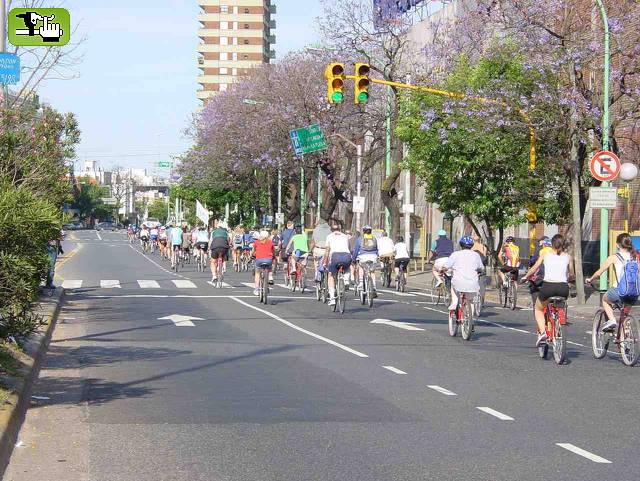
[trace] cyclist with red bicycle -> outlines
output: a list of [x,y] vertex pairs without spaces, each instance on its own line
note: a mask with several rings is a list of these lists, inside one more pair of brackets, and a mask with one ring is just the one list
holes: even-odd
[[229,248],[229,235],[226,224],[222,221],[218,221],[217,226],[211,233],[209,246],[211,255],[210,262],[210,266],[212,274],[212,282],[215,283],[219,277],[223,274],[218,271],[219,258],[224,263],[227,257]]
[[274,245],[267,230],[263,230],[258,233],[258,238],[252,245],[252,254],[255,258],[255,265],[256,265],[254,281],[254,295],[259,296],[260,294],[260,283],[261,269],[266,268],[270,273],[272,268],[273,262],[275,255]]
[[339,223],[335,222],[330,226],[331,232],[326,238],[325,244],[326,248],[325,256],[323,260],[324,264],[328,269],[331,275],[328,278],[329,300],[328,305],[332,306],[336,304],[335,277],[339,270],[339,266],[343,267],[345,273],[349,272],[348,268],[352,262],[349,244],[349,237],[345,234],[341,232],[341,228]]
[[543,280],[534,309],[538,335],[536,347],[541,346],[547,342],[548,337],[546,332],[545,309],[550,298],[555,297],[560,297],[566,299],[569,297],[569,289],[568,280],[570,276],[573,276],[573,265],[571,261],[571,257],[565,252],[565,238],[560,234],[556,234],[551,240],[551,251],[543,252],[535,263],[524,276],[522,280],[523,283],[536,273],[541,266],[544,266],[544,276]]
[[444,275],[448,271],[452,271],[451,288],[451,303],[449,306],[449,316],[454,316],[458,307],[458,294],[463,293],[467,293],[473,296],[467,300],[471,303],[474,295],[477,295],[480,290],[479,279],[479,274],[484,268],[481,257],[477,251],[472,250],[474,243],[473,239],[469,235],[465,235],[460,238],[459,244],[462,250],[453,252],[448,258],[440,272]]
[[300,264],[302,268],[306,267],[307,258],[309,253],[309,242],[307,234],[302,232],[302,225],[295,225],[295,235],[293,235],[289,241],[285,250],[288,251],[292,248],[292,254],[289,260],[290,272],[296,272],[296,263]]

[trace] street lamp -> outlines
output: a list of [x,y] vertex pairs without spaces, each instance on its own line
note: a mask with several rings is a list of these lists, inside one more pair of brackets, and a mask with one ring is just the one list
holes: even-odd
[[620,177],[624,180],[626,184],[625,191],[625,195],[627,202],[626,211],[627,209],[627,217],[625,221],[625,228],[626,232],[631,232],[631,226],[630,222],[631,218],[631,196],[630,183],[637,177],[638,173],[638,167],[634,163],[630,162],[626,162],[621,165],[620,172]]

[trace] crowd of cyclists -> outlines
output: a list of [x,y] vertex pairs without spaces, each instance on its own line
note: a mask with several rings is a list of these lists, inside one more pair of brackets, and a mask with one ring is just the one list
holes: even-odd
[[[161,226],[157,223],[143,224],[138,230],[130,225],[128,234],[131,243],[138,238],[145,252],[157,252],[171,261],[172,269],[177,270],[178,264],[196,258],[203,267],[208,264],[214,285],[223,278],[227,261],[232,260],[235,271],[245,271],[255,266],[254,295],[260,296],[260,272],[268,271],[268,283],[273,285],[274,273],[281,268],[287,286],[305,291],[308,268],[313,265],[313,277],[318,293],[324,285],[328,305],[334,306],[339,293],[335,283],[339,270],[346,290],[352,285],[357,295],[368,291],[370,306],[380,284],[394,285],[399,289],[410,260],[409,249],[402,235],[392,239],[383,231],[374,232],[371,226],[365,225],[360,233],[343,230],[339,222],[319,222],[309,236],[300,225],[289,222],[283,230],[260,228],[246,229],[240,226],[231,229],[222,221],[216,221],[212,227]],[[528,269],[520,282],[528,284],[538,334],[536,344],[539,349],[553,344],[561,334],[561,327],[551,323],[550,316],[555,315],[559,324],[566,324],[566,303],[561,314],[549,308],[567,301],[569,294],[569,283],[574,278],[574,267],[565,236],[557,234],[551,238],[545,236],[539,239],[537,248],[529,260]],[[461,322],[461,302],[472,302],[472,315],[477,318],[482,304],[473,300],[484,296],[486,268],[490,258],[487,248],[477,236],[464,235],[458,240],[459,250],[442,229],[431,247],[430,260],[433,264],[435,288],[446,285],[450,300],[448,307],[450,323]],[[609,288],[602,297],[603,322],[597,328],[600,334],[622,329],[622,320],[616,320],[614,310],[634,303],[640,294],[638,258],[629,234],[623,233],[616,238],[617,249],[586,282],[590,283],[612,267],[618,286]],[[496,288],[507,297],[507,291],[516,293],[521,262],[519,247],[512,236],[508,236],[499,250]],[[376,272],[382,271],[378,282]]]

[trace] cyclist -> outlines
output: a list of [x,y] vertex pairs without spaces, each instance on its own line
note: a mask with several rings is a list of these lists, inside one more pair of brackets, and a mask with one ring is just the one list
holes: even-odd
[[131,243],[134,241],[135,237],[135,232],[134,228],[132,224],[129,224],[128,228],[127,226],[127,233],[130,244]]
[[508,281],[506,274],[511,273],[516,282],[518,279],[518,273],[520,262],[519,247],[515,244],[515,240],[513,236],[508,236],[500,250],[498,257],[502,262],[503,264],[498,272],[503,286],[508,287]]
[[240,262],[240,253],[242,249],[243,244],[243,240],[244,230],[241,226],[236,226],[236,227],[232,235],[232,245],[233,249],[232,252],[233,262],[233,266],[236,267]]
[[149,232],[151,244],[154,248],[159,246],[157,244],[159,234],[159,230],[156,224],[153,224],[149,230]]
[[301,267],[306,267],[306,263],[309,252],[309,242],[307,234],[302,232],[302,225],[295,225],[295,235],[292,236],[287,245],[286,250],[289,251],[292,247],[292,254],[289,259],[290,268],[290,272],[296,272],[296,263],[300,263]]
[[363,236],[356,240],[353,252],[353,258],[357,260],[358,264],[358,268],[360,288],[364,290],[364,278],[362,265],[368,262],[372,262],[371,271],[371,276],[373,283],[373,294],[374,298],[377,297],[376,286],[375,272],[378,259],[378,246],[377,239],[373,236],[371,226],[367,225],[363,227]]
[[[166,227],[161,226],[158,233],[158,239],[161,255],[167,257],[166,251],[167,249],[167,244],[168,236],[167,229],[164,228]],[[170,227],[170,223],[168,227],[169,229]]]
[[543,281],[535,307],[535,317],[537,325],[538,335],[536,346],[540,346],[547,341],[547,337],[545,323],[545,310],[549,298],[556,297],[568,298],[569,294],[568,277],[573,274],[573,267],[570,256],[565,251],[565,240],[562,235],[556,234],[551,240],[552,246],[552,250],[540,255],[536,262],[523,278],[523,281],[527,281],[540,266],[544,266],[545,269]]
[[241,251],[241,255],[243,254],[246,256],[250,257],[250,254],[254,240],[252,235],[251,232],[245,231],[243,228],[242,242]]
[[177,264],[179,259],[183,241],[182,238],[183,230],[178,226],[176,226],[171,229],[170,235],[171,241],[171,262],[172,268],[175,268]]
[[316,224],[312,234],[312,239],[310,247],[313,255],[314,264],[315,280],[316,282],[320,282],[321,276],[320,268],[322,264],[322,260],[325,255],[327,237],[331,232],[331,228],[328,223],[321,221]]
[[451,282],[451,303],[449,306],[449,316],[454,315],[458,305],[458,293],[469,293],[473,295],[469,301],[473,301],[473,296],[477,295],[480,290],[479,279],[479,274],[484,267],[480,255],[472,249],[474,242],[470,236],[465,235],[460,238],[459,244],[462,250],[451,253],[447,260],[442,268],[442,273],[449,270],[453,272]]
[[260,295],[260,277],[261,273],[259,267],[266,266],[269,272],[271,269],[275,254],[274,245],[267,230],[264,230],[259,232],[257,240],[252,245],[252,254],[255,258],[256,267],[254,281],[254,295]]
[[[542,284],[544,276],[544,266],[540,266],[540,268],[530,276],[528,283],[529,283],[529,289],[532,300],[532,304],[534,307],[538,297],[539,290]],[[548,236],[544,236],[538,240],[538,245],[534,254],[529,261],[529,269],[533,266],[541,255],[552,250],[551,244],[551,240]]]
[[[377,239],[379,255],[380,261],[383,266],[387,261],[390,270],[393,264],[394,256],[394,244],[392,239],[388,236],[386,232],[383,232],[380,238]],[[384,279],[381,278],[381,282],[384,287]],[[391,276],[389,272],[389,278]]]
[[148,230],[146,225],[144,223],[140,231],[140,239],[142,247],[144,248],[145,243],[149,241],[150,237],[149,230]]
[[444,281],[444,280],[441,274],[443,267],[454,250],[454,246],[452,240],[447,238],[446,231],[442,229],[438,231],[438,239],[435,240],[432,245],[430,261],[433,261],[433,267],[432,271],[434,276],[437,280],[435,287],[438,288]]
[[399,278],[400,267],[404,267],[405,273],[410,260],[410,256],[403,236],[398,236],[397,241],[394,246],[396,284]]
[[271,240],[274,246],[274,259],[273,268],[270,274],[270,284],[273,284],[273,277],[277,271],[278,265],[277,260],[279,256],[281,245],[281,236],[277,228],[273,228],[271,231]]
[[209,242],[209,247],[211,255],[210,262],[210,266],[212,274],[212,282],[216,282],[219,276],[223,273],[218,271],[218,259],[222,259],[223,265],[227,256],[229,248],[229,235],[226,224],[222,221],[217,221],[217,227],[211,231]]
[[294,225],[292,221],[288,221],[285,229],[282,231],[280,244],[279,247],[279,252],[280,258],[282,262],[288,264],[289,258],[290,253],[287,251],[287,247],[291,238],[295,235]]
[[188,225],[183,225],[182,232],[182,243],[181,254],[185,260],[189,258],[192,244],[191,241],[191,235],[188,229]]
[[209,242],[209,236],[206,228],[204,225],[200,225],[197,230],[195,234],[195,243],[197,254],[203,256],[203,261],[205,261],[208,250]]
[[325,256],[323,261],[331,274],[328,278],[328,286],[330,299],[327,305],[335,305],[336,301],[335,282],[334,276],[338,275],[339,265],[343,265],[346,271],[346,266],[350,266],[352,259],[349,246],[349,237],[341,231],[340,223],[334,222],[330,225],[331,233],[325,238]]
[[[634,248],[629,233],[621,233],[616,237],[617,252],[609,256],[602,265],[586,282],[590,284],[613,265],[617,283],[619,284],[625,275],[625,271],[627,267],[632,261],[637,262],[637,253]],[[637,296],[621,296],[618,286],[615,286],[608,289],[602,300],[602,306],[607,316],[607,322],[600,328],[604,331],[613,330],[617,325],[613,309],[614,304],[627,303],[632,304],[637,300]]]

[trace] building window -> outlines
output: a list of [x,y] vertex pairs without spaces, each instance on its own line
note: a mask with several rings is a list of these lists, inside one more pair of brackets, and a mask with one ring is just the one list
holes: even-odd
[[228,45],[228,37],[220,37],[220,44],[223,45]]
[[227,75],[228,73],[228,69],[224,67],[221,67],[219,70],[220,75]]
[[219,91],[221,92],[225,92],[227,89],[227,84],[220,84],[219,87]]
[[228,8],[229,7],[225,5],[221,5],[220,8],[221,13],[225,13],[225,14],[229,12]]
[[250,25],[248,24],[244,24],[244,28],[246,29],[250,29]]
[[250,12],[249,8],[245,8],[244,11],[245,14],[249,14]]
[[243,60],[247,60],[249,59],[249,55],[247,54],[243,54]]
[[233,45],[238,45],[238,39],[237,37],[233,37]]
[[233,68],[232,70],[232,74],[233,76],[237,76],[238,75],[237,68]]
[[243,43],[246,45],[249,45],[249,41],[248,39],[244,39]]
[[234,30],[238,30],[238,22],[233,22],[233,28]]
[[238,59],[238,55],[235,51],[232,55],[232,59],[233,61],[237,61]]
[[239,8],[238,6],[234,6],[233,8],[233,12],[234,14],[238,14],[239,12]]
[[220,55],[220,60],[227,61],[228,59],[228,53],[226,52],[221,52]]
[[223,30],[228,30],[229,28],[229,23],[226,21],[221,21],[220,24],[220,29]]

